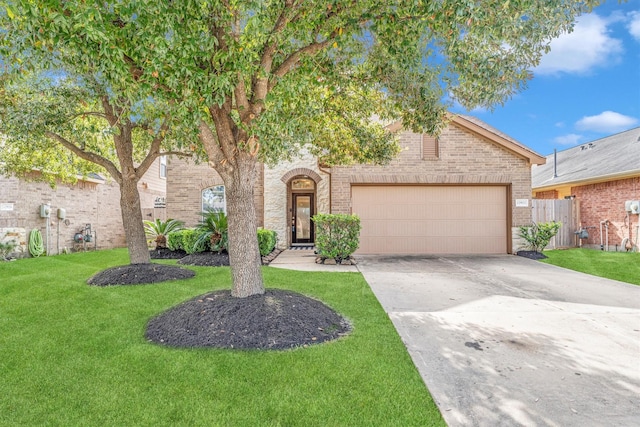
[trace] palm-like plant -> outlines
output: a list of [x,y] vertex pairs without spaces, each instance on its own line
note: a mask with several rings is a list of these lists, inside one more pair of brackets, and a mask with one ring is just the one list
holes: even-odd
[[218,253],[228,249],[228,228],[227,217],[225,213],[217,210],[211,210],[202,212],[202,219],[199,226],[195,229],[198,236],[195,245],[202,245],[208,243],[212,251],[217,251]]
[[147,220],[144,221],[145,232],[148,237],[154,239],[157,249],[167,248],[167,235],[172,232],[180,230],[184,227],[184,222],[173,219],[168,219],[166,222],[159,219],[153,221]]

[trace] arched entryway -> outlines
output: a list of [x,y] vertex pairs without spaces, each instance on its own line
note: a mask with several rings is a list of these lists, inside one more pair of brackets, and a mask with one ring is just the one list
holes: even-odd
[[287,226],[286,241],[288,245],[299,246],[312,246],[315,241],[315,228],[311,218],[317,213],[318,193],[318,184],[322,181],[322,177],[316,172],[308,168],[300,167],[295,169],[290,170],[281,177],[281,181],[286,184],[286,194],[287,200],[285,213]]

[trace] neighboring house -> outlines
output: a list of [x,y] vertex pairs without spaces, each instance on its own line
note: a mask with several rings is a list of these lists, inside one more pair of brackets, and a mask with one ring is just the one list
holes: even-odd
[[[60,183],[53,189],[48,183],[34,181],[38,173],[33,171],[33,176],[22,179],[0,176],[0,241],[13,240],[20,242],[22,254],[27,252],[28,233],[35,228],[40,229],[49,254],[58,254],[65,250],[100,249],[120,247],[126,246],[120,207],[120,193],[118,185],[111,179],[105,179],[97,175],[80,180],[75,184]],[[159,159],[150,168],[140,181],[138,185],[144,217],[150,219],[157,217],[164,218],[164,203],[166,192],[166,159]],[[91,242],[79,243],[74,241],[74,235],[87,229],[90,224],[92,238]],[[44,219],[41,215],[41,205],[49,205],[49,217]]]
[[[391,131],[400,132],[399,140],[402,150],[398,157],[386,166],[359,165],[324,168],[311,155],[302,155],[296,162],[283,162],[272,168],[264,165],[259,168],[254,195],[258,225],[276,231],[279,238],[279,247],[314,244],[314,230],[310,217],[317,213],[354,213],[360,217],[362,226],[359,253],[421,254],[428,253],[470,253],[496,254],[513,253],[517,248],[517,226],[531,224],[531,165],[544,163],[544,158],[497,130],[474,118],[466,116],[452,116],[450,124],[438,138],[402,130],[399,123],[388,126]],[[203,208],[214,207],[225,209],[223,182],[216,172],[205,164],[195,165],[189,161],[172,158],[169,162],[167,185],[167,217],[184,220],[189,225],[196,225]]]
[[534,198],[541,199],[552,199],[575,198],[578,204],[581,227],[587,230],[589,237],[581,241],[583,246],[594,247],[612,250],[625,250],[627,239],[637,246],[638,240],[638,214],[627,211],[627,201],[640,201],[640,127],[561,151],[554,155],[548,156],[546,164],[532,168],[532,187]]

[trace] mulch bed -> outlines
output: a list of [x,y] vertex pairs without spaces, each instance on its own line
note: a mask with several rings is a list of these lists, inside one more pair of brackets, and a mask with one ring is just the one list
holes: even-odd
[[524,257],[535,260],[545,259],[549,257],[539,252],[533,251],[517,251],[516,255],[523,257]]
[[220,266],[229,266],[229,257],[227,253],[207,252],[203,252],[199,253],[195,253],[184,257],[179,260],[178,264],[186,265],[203,266],[211,266],[215,267]]
[[[224,252],[219,254],[216,252],[202,252],[184,256],[180,260],[179,258],[178,264],[200,266],[229,266],[229,258],[228,253]],[[263,257],[262,258],[262,264],[267,265],[281,253],[282,251],[278,249],[274,249],[271,253]]]
[[151,259],[180,259],[186,256],[188,254],[183,250],[176,250],[174,251],[167,248],[162,248],[160,249],[154,249],[149,251]]
[[243,298],[234,298],[228,290],[218,291],[197,297],[171,309],[152,319],[147,326],[146,339],[165,346],[190,348],[199,347],[214,347],[212,348],[279,350],[303,347],[336,339],[349,333],[351,328],[348,322],[334,311],[321,302],[294,292],[269,288],[264,294]]
[[119,266],[107,269],[100,272],[88,279],[88,284],[96,286],[129,285],[156,283],[165,281],[186,279],[195,276],[195,272],[180,267],[149,263],[151,264],[132,264],[124,266]]

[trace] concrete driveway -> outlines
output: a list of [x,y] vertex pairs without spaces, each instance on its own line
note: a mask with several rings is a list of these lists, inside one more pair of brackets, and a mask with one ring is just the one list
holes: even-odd
[[449,426],[640,426],[640,287],[586,275],[515,256],[437,257],[403,257],[359,256],[359,268],[393,322]]

